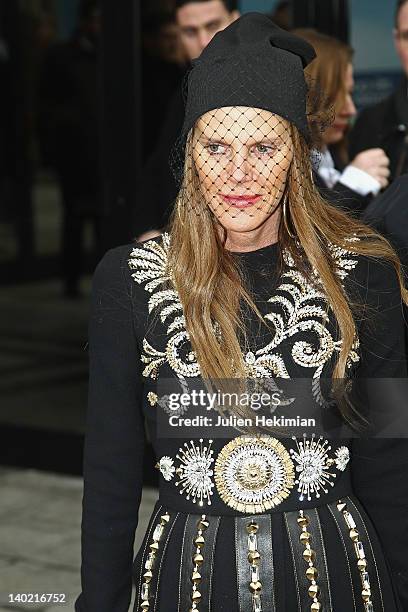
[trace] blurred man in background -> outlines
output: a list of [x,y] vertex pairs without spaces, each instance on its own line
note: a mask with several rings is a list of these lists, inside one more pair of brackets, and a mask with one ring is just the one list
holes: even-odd
[[171,100],[175,92],[180,89],[186,66],[186,58],[184,49],[181,44],[178,27],[175,21],[174,10],[170,10],[159,2],[145,2],[143,3],[142,22],[142,105],[143,127],[143,143],[142,152],[144,165],[156,147],[157,140],[161,132],[166,115],[163,111],[163,102]]
[[[176,92],[169,104],[166,117],[157,146],[146,164],[142,174],[142,180],[134,210],[135,214],[133,223],[134,233],[139,234],[139,240],[145,240],[160,233],[159,229],[167,224],[172,206],[177,194],[177,187],[169,166],[169,157],[172,149],[181,131],[184,117],[184,104],[181,87]],[[232,0],[175,0],[175,17],[184,51],[189,62],[198,57],[214,35],[238,18],[239,13],[236,9],[236,3]]]
[[65,296],[71,298],[80,297],[79,281],[83,268],[84,246],[84,229],[86,221],[92,221],[98,257],[100,233],[99,182],[99,144],[98,57],[99,40],[101,28],[101,14],[98,0],[82,0],[79,5],[78,26],[69,41],[51,48],[45,61],[40,90],[40,123],[39,130],[44,163],[56,171],[60,184],[63,208],[62,249],[62,270]]
[[408,0],[399,0],[396,9],[394,35],[395,46],[404,72],[400,85],[392,95],[378,104],[363,111],[358,118],[351,134],[350,145],[350,153],[352,158],[365,149],[378,147],[383,148],[390,159],[391,181],[402,174],[408,172],[408,100],[407,96],[408,80]]

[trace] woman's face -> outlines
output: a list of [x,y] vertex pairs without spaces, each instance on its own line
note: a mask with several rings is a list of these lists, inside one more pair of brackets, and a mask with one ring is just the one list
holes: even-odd
[[323,141],[328,146],[333,145],[341,141],[344,137],[350,122],[350,119],[356,115],[356,108],[352,96],[354,87],[353,68],[352,64],[349,63],[346,70],[344,82],[345,88],[345,94],[341,95],[340,101],[337,107],[334,121],[332,125],[327,129],[323,135]]
[[207,113],[198,120],[193,137],[193,157],[206,203],[224,228],[231,231],[244,232],[256,229],[273,216],[278,220],[280,212],[277,208],[284,192],[289,169],[293,155],[293,146],[288,122],[280,117],[264,110],[246,107],[224,107]]

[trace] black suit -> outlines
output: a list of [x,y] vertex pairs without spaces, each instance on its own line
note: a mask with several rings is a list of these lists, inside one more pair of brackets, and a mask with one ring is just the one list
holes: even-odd
[[355,216],[360,216],[372,198],[372,194],[368,194],[367,196],[363,196],[340,182],[336,183],[333,188],[329,188],[321,177],[316,173],[314,173],[314,177],[315,183],[321,194],[327,201],[348,213],[351,213]]
[[[397,251],[405,270],[405,285],[408,286],[408,176],[406,175],[399,178],[379,197],[374,200],[367,208],[363,216],[363,221],[376,229],[389,240]],[[408,356],[408,328],[406,325],[405,329],[407,353]],[[406,317],[406,321],[408,321],[408,309],[405,307]]]
[[361,151],[371,148],[383,148],[390,159],[391,180],[408,171],[408,113],[407,80],[405,77],[392,95],[376,105],[363,110],[359,116],[351,133],[350,142],[350,154],[353,158]]
[[[315,171],[314,176],[315,183],[323,197],[332,204],[340,208],[346,212],[355,214],[353,216],[360,216],[372,199],[373,195],[372,192],[364,196],[338,181],[332,188],[328,187],[322,177]],[[340,160],[334,149],[330,149],[330,153],[333,159],[335,169],[340,172],[344,171],[345,167],[344,163]]]
[[399,178],[380,196],[374,200],[367,208],[363,217],[364,222],[370,224],[390,240],[396,249],[404,265],[408,267],[408,176],[406,175]]

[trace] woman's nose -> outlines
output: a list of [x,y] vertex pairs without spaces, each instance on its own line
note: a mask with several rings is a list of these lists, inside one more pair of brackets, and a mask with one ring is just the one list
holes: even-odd
[[251,175],[252,166],[248,158],[247,154],[241,152],[234,154],[230,162],[230,175],[232,179],[236,182],[242,182],[249,179]]
[[346,101],[344,108],[343,114],[347,116],[348,117],[352,117],[356,115],[357,111],[355,104],[351,95],[348,95]]

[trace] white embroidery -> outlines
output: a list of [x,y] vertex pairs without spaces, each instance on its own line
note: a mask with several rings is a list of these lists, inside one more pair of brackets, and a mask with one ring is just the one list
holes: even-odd
[[[291,378],[281,350],[284,343],[293,342],[290,351],[293,362],[303,368],[312,368],[312,392],[315,399],[320,405],[328,405],[321,391],[320,381],[324,366],[341,350],[342,340],[335,340],[328,328],[329,318],[329,305],[322,286],[317,278],[313,284],[295,266],[294,260],[288,251],[284,251],[283,255],[286,266],[274,295],[268,301],[271,310],[263,316],[270,323],[272,339],[264,346],[254,351],[248,351],[244,356],[247,378]],[[165,351],[158,351],[144,338],[142,360],[145,365],[142,375],[156,379],[161,365],[167,362],[178,377],[200,377],[200,369],[195,353],[191,349],[182,306],[177,292],[171,288],[171,272],[168,268],[167,257],[170,244],[170,234],[164,233],[161,241],[150,240],[132,250],[129,260],[132,276],[138,284],[144,284],[144,288],[150,295],[148,306],[149,313],[157,311],[162,323],[166,324],[167,339]],[[344,248],[329,244],[329,248],[335,260],[337,274],[342,280],[357,264],[357,260],[353,253]],[[359,342],[357,337],[348,356],[348,369],[359,360]],[[304,332],[311,334],[312,339],[295,338]],[[348,242],[357,241],[358,237],[351,237]]]

